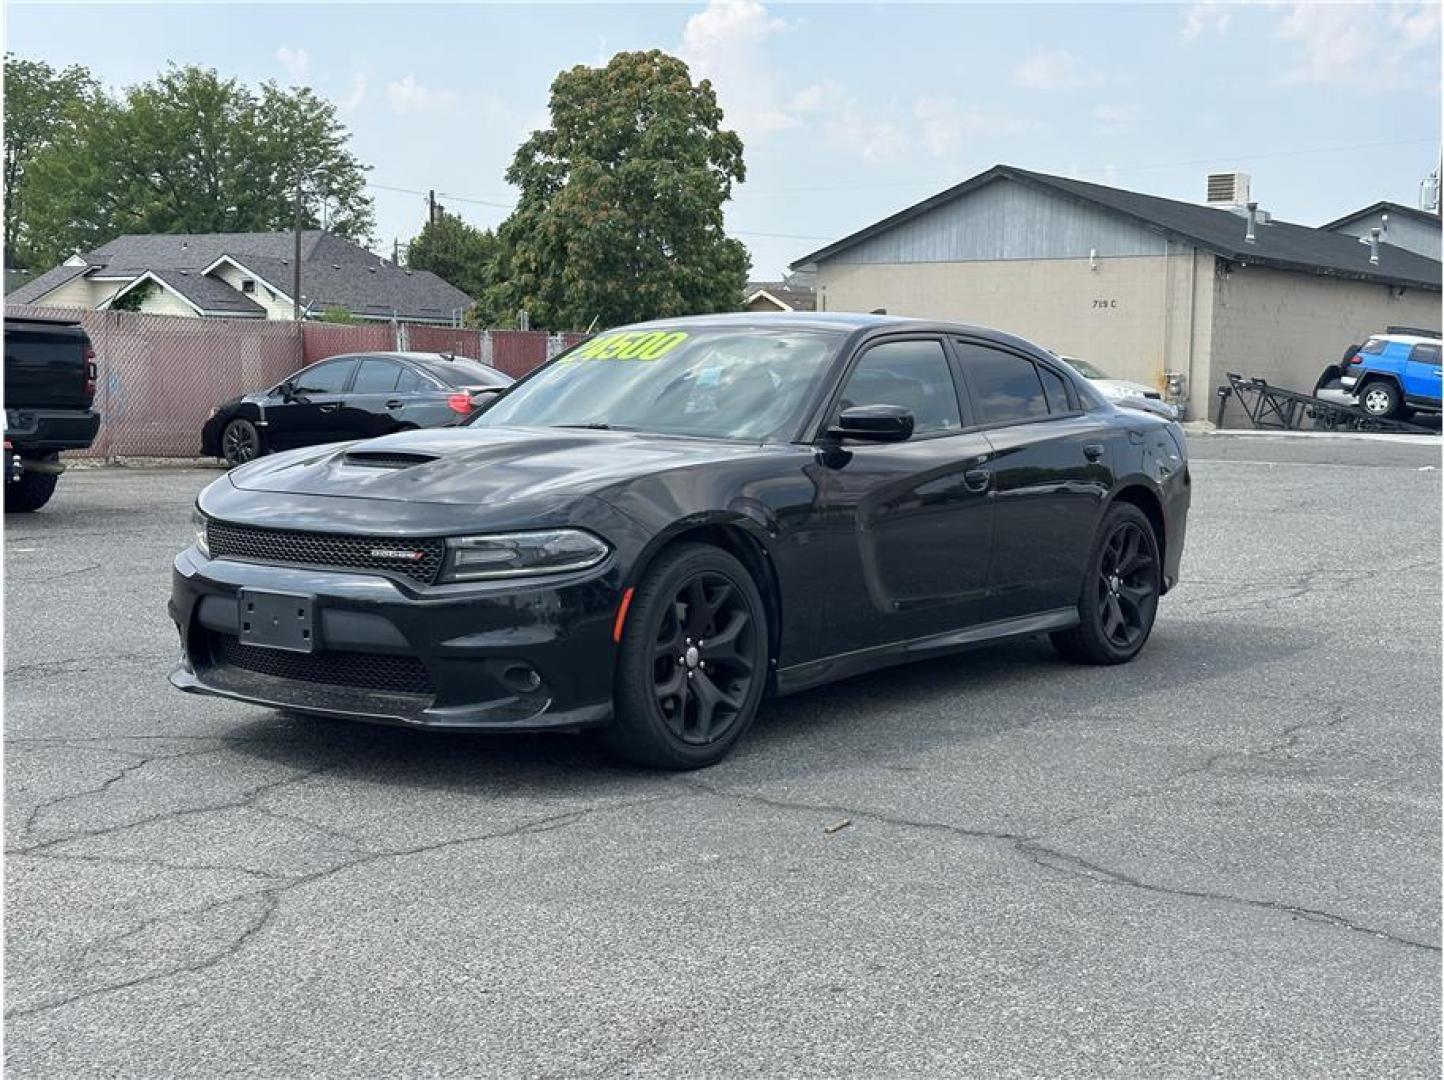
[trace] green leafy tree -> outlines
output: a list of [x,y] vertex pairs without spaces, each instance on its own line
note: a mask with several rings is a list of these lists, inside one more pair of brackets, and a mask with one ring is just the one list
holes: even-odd
[[34,263],[25,232],[26,212],[29,202],[29,169],[38,154],[75,129],[87,111],[96,106],[100,96],[100,86],[88,70],[76,65],[58,71],[42,61],[26,60],[7,53],[4,59],[4,138],[3,183],[5,194],[4,227],[4,249],[7,265],[33,267]]
[[407,250],[406,264],[409,268],[430,271],[468,294],[474,299],[481,297],[489,284],[495,279],[496,237],[491,231],[476,228],[455,215],[443,211],[412,240]]
[[369,238],[373,223],[372,203],[365,193],[365,169],[347,148],[349,134],[336,117],[336,107],[305,88],[282,89],[268,82],[255,91],[210,69],[173,66],[153,81],[128,89],[120,100],[100,100],[77,124],[36,156],[29,170],[26,230],[37,254],[52,262],[125,233],[232,232],[286,230],[293,225],[295,190],[299,179],[303,194],[303,226],[321,227],[362,242]]
[[750,261],[744,245],[724,235],[723,206],[745,174],[740,137],[722,127],[723,115],[709,80],[694,84],[686,65],[676,57],[656,51],[618,53],[602,68],[575,67],[558,75],[550,90],[551,127],[534,133],[520,146],[505,177],[522,192],[516,209],[498,231],[497,274],[472,319],[505,321],[524,308],[534,326],[556,329],[614,325],[640,319],[735,309],[740,299]]
[[362,321],[347,308],[339,305],[333,305],[326,308],[320,316],[320,321],[326,323],[348,325],[358,325]]

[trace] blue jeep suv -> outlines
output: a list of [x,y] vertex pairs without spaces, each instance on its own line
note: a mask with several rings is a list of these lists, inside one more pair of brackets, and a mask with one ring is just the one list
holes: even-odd
[[1384,418],[1401,418],[1416,410],[1441,412],[1441,340],[1437,337],[1426,337],[1414,334],[1390,333],[1373,336],[1341,365],[1341,385],[1355,395],[1361,408],[1372,416]]

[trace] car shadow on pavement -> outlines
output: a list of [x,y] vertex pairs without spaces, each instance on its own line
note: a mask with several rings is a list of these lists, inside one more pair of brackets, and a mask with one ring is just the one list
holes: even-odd
[[[857,765],[991,736],[1086,712],[1126,713],[1148,709],[1152,694],[1226,702],[1245,673],[1283,661],[1317,644],[1312,632],[1218,620],[1175,623],[1159,633],[1134,663],[1112,667],[1079,666],[1059,659],[1044,639],[1011,642],[886,669],[785,698],[765,700],[757,722],[728,761],[746,764],[749,772],[776,775],[810,774]],[[283,712],[260,712],[224,736],[233,751],[302,770],[363,783],[467,790],[529,798],[579,794],[652,781],[662,785],[671,776],[612,760],[595,732],[510,734],[427,731],[313,717]]]

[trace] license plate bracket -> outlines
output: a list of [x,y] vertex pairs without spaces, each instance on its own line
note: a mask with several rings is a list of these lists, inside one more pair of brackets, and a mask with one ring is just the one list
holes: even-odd
[[315,650],[314,598],[310,595],[274,592],[241,588],[238,592],[239,641],[244,644],[287,651],[309,653]]

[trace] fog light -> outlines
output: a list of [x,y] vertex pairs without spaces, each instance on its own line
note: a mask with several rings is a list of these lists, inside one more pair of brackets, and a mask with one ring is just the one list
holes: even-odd
[[501,678],[506,687],[516,693],[532,693],[541,687],[542,680],[538,672],[526,664],[513,664],[504,669],[501,674]]

